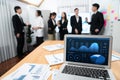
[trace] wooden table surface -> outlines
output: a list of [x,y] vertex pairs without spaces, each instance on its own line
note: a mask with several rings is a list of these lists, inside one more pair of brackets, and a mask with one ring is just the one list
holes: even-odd
[[[14,71],[25,63],[29,63],[44,64],[48,64],[48,63],[45,58],[44,56],[46,55],[59,53],[63,53],[64,52],[63,48],[62,50],[59,50],[50,52],[44,49],[43,50],[43,46],[55,44],[59,44],[57,43],[61,44],[65,44],[64,43],[63,41],[45,41],[42,45],[37,48],[22,60],[7,72],[3,75],[2,75],[0,79],[2,79],[3,78],[9,74]],[[120,61],[114,61],[114,63],[113,61],[111,65],[112,71],[113,73],[116,79],[116,80],[120,80]],[[62,64],[59,65],[51,66],[52,69],[59,69],[61,65]],[[120,54],[114,51],[112,52],[115,54],[120,55]],[[51,80],[51,77],[48,79]]]

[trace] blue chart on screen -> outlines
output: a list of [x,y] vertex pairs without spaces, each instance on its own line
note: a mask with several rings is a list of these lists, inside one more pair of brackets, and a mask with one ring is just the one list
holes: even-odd
[[92,63],[97,64],[103,64],[105,61],[105,57],[101,55],[99,55],[95,54],[97,55],[92,55],[90,58]]
[[87,47],[86,45],[79,46],[81,47],[78,49],[77,49],[73,47],[70,48],[70,51],[74,51],[87,52],[98,52],[99,51],[99,47],[98,43],[93,43],[89,46],[91,47]]

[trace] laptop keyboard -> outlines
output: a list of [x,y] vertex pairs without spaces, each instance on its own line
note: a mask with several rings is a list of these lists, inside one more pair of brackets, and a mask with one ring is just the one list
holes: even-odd
[[62,72],[63,73],[74,75],[82,76],[87,77],[96,78],[106,80],[110,80],[110,78],[107,70],[96,69],[90,68],[81,67],[71,66],[66,65]]

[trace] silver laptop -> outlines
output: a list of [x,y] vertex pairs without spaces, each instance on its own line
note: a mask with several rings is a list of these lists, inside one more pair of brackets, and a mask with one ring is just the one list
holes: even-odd
[[94,36],[88,35],[90,36],[82,35],[66,35],[65,38],[65,50],[64,48],[65,53],[64,58],[65,62],[62,66],[60,70],[56,76],[54,80],[115,80],[115,79],[112,73],[110,67],[111,69],[111,64],[112,46],[112,37],[108,36]]

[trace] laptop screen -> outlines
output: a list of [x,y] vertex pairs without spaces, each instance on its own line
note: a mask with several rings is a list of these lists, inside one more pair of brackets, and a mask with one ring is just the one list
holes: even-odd
[[81,63],[95,64],[100,65],[108,65],[109,51],[109,46],[110,38],[89,38],[73,37],[67,37],[66,40],[67,40],[66,43],[66,61]]

